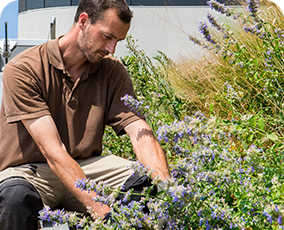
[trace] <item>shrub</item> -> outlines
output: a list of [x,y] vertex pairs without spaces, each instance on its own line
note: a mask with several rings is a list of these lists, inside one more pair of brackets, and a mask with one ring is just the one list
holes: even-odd
[[[214,129],[216,121],[214,118],[209,119],[199,112],[193,116],[187,117],[184,121],[160,129],[159,138],[177,143],[172,147],[181,157],[171,164],[171,176],[162,187],[158,180],[153,183],[162,188],[156,197],[151,197],[146,190],[144,194],[145,196],[140,203],[135,201],[126,204],[116,199],[120,191],[111,191],[106,184],[101,182],[97,184],[90,180],[81,180],[76,182],[76,186],[85,190],[92,190],[101,196],[94,200],[111,206],[113,219],[109,222],[104,224],[100,218],[94,222],[90,221],[85,229],[159,229],[164,224],[169,229],[281,229],[283,225],[282,219],[284,214],[283,195],[281,191],[284,189],[283,184],[284,177],[282,171],[284,159],[282,154],[272,149],[265,152],[253,145],[241,151],[236,150],[228,135],[222,128]],[[70,218],[70,214],[45,209],[41,211],[41,219],[55,221],[59,223],[66,222],[73,226],[86,224],[84,218]],[[144,174],[148,171],[137,162],[132,168],[140,173]],[[128,199],[132,192],[124,192],[124,202]],[[142,211],[146,204],[149,209],[148,214]],[[189,143],[193,144],[191,148],[182,148]]]

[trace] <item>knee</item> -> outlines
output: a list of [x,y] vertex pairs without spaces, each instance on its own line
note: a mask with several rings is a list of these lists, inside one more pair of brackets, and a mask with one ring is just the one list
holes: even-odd
[[42,209],[43,205],[40,196],[32,184],[31,184],[23,178],[10,178],[0,183],[0,223],[1,229],[8,230],[16,230],[20,229],[25,230],[36,230],[37,226],[38,212]]
[[33,186],[33,185],[24,179],[20,178],[10,178],[0,183],[0,209],[3,210],[3,209],[8,210],[17,210],[22,209],[35,210],[35,212],[38,212],[43,206],[40,196],[36,190]]

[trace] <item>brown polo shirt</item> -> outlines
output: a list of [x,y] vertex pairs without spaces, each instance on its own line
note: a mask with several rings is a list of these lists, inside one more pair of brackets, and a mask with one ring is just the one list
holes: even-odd
[[3,97],[0,120],[0,171],[10,166],[14,166],[26,163],[46,161],[39,149],[20,120],[40,117],[46,115],[51,115],[56,125],[62,140],[71,156],[75,159],[80,159],[100,155],[102,151],[102,141],[105,125],[111,125],[118,135],[124,133],[124,127],[132,122],[142,118],[131,112],[129,108],[124,105],[120,98],[126,94],[134,95],[132,83],[123,65],[117,60],[111,57],[107,57],[97,64],[89,64],[86,70],[76,82],[72,82],[69,74],[65,69],[58,45],[58,38],[39,46],[26,50],[11,60],[5,68],[3,75]]

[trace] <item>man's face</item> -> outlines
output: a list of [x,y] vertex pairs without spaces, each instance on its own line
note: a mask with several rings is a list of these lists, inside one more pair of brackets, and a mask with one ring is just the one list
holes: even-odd
[[86,20],[85,25],[81,30],[78,41],[78,45],[79,49],[83,54],[88,61],[92,63],[96,63],[102,60],[105,55],[112,54],[114,53],[116,48],[117,42],[124,39],[130,27],[130,23],[125,23],[119,19],[115,9],[109,9],[104,12],[104,15],[102,19],[97,21],[96,23],[92,24],[89,18]]

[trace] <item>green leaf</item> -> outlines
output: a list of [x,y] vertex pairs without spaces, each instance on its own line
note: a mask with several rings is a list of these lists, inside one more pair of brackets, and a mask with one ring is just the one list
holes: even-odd
[[264,119],[263,118],[259,118],[258,121],[258,123],[259,129],[264,130],[265,126]]
[[267,137],[269,140],[276,141],[278,140],[278,136],[274,133],[270,133],[272,134],[267,134]]

